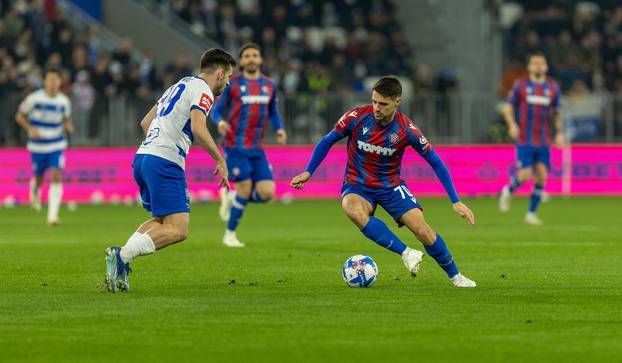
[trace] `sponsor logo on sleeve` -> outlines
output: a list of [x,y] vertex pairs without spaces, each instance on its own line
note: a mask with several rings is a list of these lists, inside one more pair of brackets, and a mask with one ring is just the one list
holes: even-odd
[[208,94],[204,93],[202,93],[199,104],[199,106],[205,109],[205,110],[209,110],[211,107],[213,103],[213,101],[209,96]]

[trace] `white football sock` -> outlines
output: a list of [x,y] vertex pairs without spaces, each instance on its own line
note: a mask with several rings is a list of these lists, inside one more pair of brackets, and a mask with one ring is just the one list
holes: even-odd
[[122,260],[126,263],[128,263],[136,257],[139,256],[151,254],[155,252],[156,248],[154,243],[151,237],[147,234],[142,234],[136,231],[128,240],[125,246],[122,247],[120,253]]
[[63,191],[61,183],[51,183],[49,188],[48,195],[48,221],[52,221],[57,220],[62,199],[62,195]]

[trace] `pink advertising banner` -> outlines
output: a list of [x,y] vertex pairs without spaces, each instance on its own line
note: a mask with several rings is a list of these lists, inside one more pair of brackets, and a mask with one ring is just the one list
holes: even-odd
[[[64,201],[87,202],[130,202],[137,197],[138,190],[133,180],[131,165],[135,148],[73,148],[66,151],[66,168],[64,172]],[[575,145],[565,153],[558,149],[552,151],[552,169],[546,190],[553,195],[564,192],[574,195],[622,195],[622,145]],[[495,195],[506,182],[515,164],[514,148],[509,145],[453,145],[435,147],[451,171],[458,193],[464,196]],[[277,195],[289,198],[338,198],[347,156],[345,146],[339,145],[333,148],[306,188],[299,192],[287,185],[292,177],[304,169],[314,146],[267,147],[266,151],[272,164],[277,187]],[[28,180],[32,175],[30,155],[25,149],[7,148],[0,150],[0,200],[13,199],[20,203],[28,202]],[[188,158],[187,174],[190,193],[195,199],[206,200],[217,194],[212,161],[206,153],[194,147]],[[402,170],[402,177],[416,196],[446,194],[427,163],[412,150],[405,153]],[[532,189],[526,185],[519,193],[526,194]]]

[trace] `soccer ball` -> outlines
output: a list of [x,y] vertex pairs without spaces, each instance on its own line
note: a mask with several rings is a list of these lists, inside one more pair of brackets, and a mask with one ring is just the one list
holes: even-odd
[[375,283],[378,273],[378,269],[375,262],[371,257],[363,255],[356,255],[349,258],[345,263],[342,270],[342,276],[347,285],[351,287],[370,287]]

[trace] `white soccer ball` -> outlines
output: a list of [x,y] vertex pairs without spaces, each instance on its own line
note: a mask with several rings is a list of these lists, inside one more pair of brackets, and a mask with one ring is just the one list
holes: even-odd
[[342,276],[347,285],[351,287],[369,287],[373,285],[377,279],[378,271],[377,265],[371,257],[363,255],[356,255],[349,258],[345,263],[342,269]]

